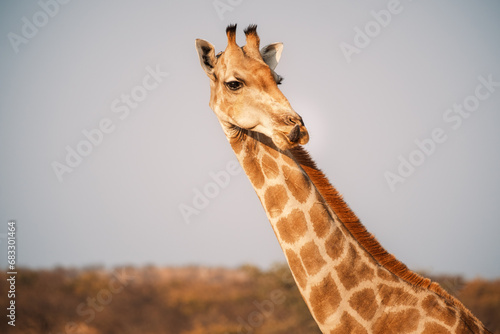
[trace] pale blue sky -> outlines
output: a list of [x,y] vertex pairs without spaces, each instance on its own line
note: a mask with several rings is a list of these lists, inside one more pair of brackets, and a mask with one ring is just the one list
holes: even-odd
[[[209,83],[199,64],[194,45],[195,38],[207,39],[220,51],[226,47],[225,28],[229,23],[239,23],[238,42],[244,44],[242,29],[251,23],[257,23],[262,45],[280,41],[285,46],[277,72],[286,78],[280,87],[305,122],[312,138],[306,148],[371,232],[392,253],[413,269],[491,278],[500,276],[500,42],[500,4],[494,0],[392,1],[76,1],[55,5],[55,0],[32,1],[3,1],[0,5],[0,171],[0,233],[6,233],[8,219],[18,220],[18,265],[36,267],[103,265],[186,265],[191,264],[235,266],[249,262],[263,267],[285,259],[258,199],[247,178],[232,165],[236,159],[208,105]],[[227,169],[230,183],[217,185],[211,176]],[[188,225],[179,208],[194,207]],[[400,165],[402,159],[418,165],[412,169]],[[428,154],[423,153],[416,142],[425,143]],[[199,194],[208,191],[211,198],[202,201]],[[87,156],[66,156],[73,150]],[[1,255],[0,265],[6,265],[6,256]]]

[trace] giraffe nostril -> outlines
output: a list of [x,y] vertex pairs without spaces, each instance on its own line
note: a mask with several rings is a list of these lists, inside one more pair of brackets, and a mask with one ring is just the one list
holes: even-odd
[[304,123],[302,119],[299,115],[295,116],[289,116],[286,121],[287,124],[292,125],[299,125],[304,126]]

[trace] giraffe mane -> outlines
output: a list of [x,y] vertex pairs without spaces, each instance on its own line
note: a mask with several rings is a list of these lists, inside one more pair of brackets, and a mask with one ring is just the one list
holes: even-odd
[[386,251],[378,241],[364,226],[359,219],[349,207],[339,192],[334,188],[325,175],[317,166],[308,153],[302,146],[298,146],[290,150],[292,154],[307,174],[327,203],[339,218],[341,222],[351,234],[368,253],[381,265],[400,278],[414,286],[420,287],[432,291],[460,310],[462,314],[461,318],[469,328],[474,328],[474,322],[475,316],[457,299],[444,290],[439,284],[412,271],[404,264],[395,258],[395,256]]

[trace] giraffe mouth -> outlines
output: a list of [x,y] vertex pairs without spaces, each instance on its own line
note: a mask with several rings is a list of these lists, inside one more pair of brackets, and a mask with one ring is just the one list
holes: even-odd
[[299,145],[305,145],[309,141],[309,137],[308,132],[305,126],[297,124],[288,132],[274,131],[272,139],[276,146],[282,150],[290,149]]

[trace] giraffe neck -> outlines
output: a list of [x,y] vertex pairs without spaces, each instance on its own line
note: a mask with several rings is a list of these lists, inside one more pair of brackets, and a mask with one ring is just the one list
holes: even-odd
[[321,330],[326,333],[384,333],[388,332],[407,333],[477,333],[487,332],[481,323],[457,300],[450,296],[436,284],[410,271],[401,263],[385,251],[363,226],[303,149],[299,148],[286,151],[279,150],[268,137],[251,131],[240,130],[237,136],[227,135],[230,143],[239,161],[250,180],[264,208],[286,258],[298,287],[304,299]]

